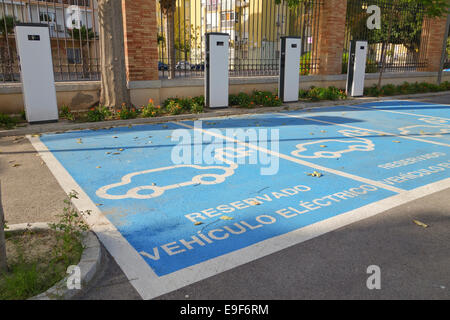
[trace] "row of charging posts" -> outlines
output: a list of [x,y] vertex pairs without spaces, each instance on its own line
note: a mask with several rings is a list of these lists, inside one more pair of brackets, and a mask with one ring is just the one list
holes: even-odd
[[[15,28],[17,49],[20,63],[21,78],[27,122],[34,123],[58,121],[58,111],[54,79],[49,30],[48,25],[42,24],[18,24]],[[205,103],[207,107],[214,108],[228,107],[228,95],[229,79],[228,75],[229,53],[229,35],[225,33],[207,33],[206,39]],[[291,102],[298,101],[299,83],[299,66],[301,51],[301,39],[297,37],[281,37],[281,44],[279,90],[279,95],[283,102]],[[352,96],[363,96],[365,70],[367,50],[367,41],[352,41],[349,62],[347,86],[347,93]]]
[[[228,70],[228,49],[229,35],[225,33],[208,33],[206,36],[206,64],[205,87],[205,96],[206,106],[212,108],[221,108],[228,107],[228,89],[229,85]],[[299,74],[301,51],[301,38],[297,37],[281,37],[280,73],[279,80],[279,95],[281,100],[286,103],[298,101],[299,95]],[[351,41],[348,65],[348,71],[346,91],[348,95],[355,97],[363,95],[364,87],[366,61],[368,44],[367,41]]]

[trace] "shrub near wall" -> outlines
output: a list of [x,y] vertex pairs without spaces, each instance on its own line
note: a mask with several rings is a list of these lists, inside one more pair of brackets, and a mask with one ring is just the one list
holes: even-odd
[[450,90],[450,82],[446,81],[438,85],[424,82],[418,83],[419,82],[411,83],[405,82],[400,85],[395,85],[389,84],[382,86],[380,90],[378,89],[376,85],[364,89],[364,95],[369,96],[375,97],[382,96],[389,96],[407,94],[423,93],[445,91]]

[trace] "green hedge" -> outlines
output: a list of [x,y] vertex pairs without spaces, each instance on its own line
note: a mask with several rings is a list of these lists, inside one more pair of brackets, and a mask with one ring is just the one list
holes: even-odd
[[388,96],[408,94],[421,93],[435,92],[444,91],[450,90],[450,82],[446,81],[438,85],[424,82],[420,82],[411,83],[405,82],[400,85],[395,85],[389,84],[382,86],[380,90],[377,87],[377,85],[365,88],[364,95],[369,96],[375,97],[382,96]]
[[[205,99],[203,95],[198,97],[178,98],[170,98],[165,100],[161,106],[155,106],[152,99],[149,100],[147,105],[139,108],[131,107],[124,105],[119,109],[115,110],[100,106],[91,109],[86,113],[82,115],[72,113],[68,107],[63,106],[60,113],[61,118],[63,118],[74,121],[101,121],[115,119],[126,119],[152,117],[156,117],[166,115],[175,115],[185,113],[200,113],[204,112]],[[407,81],[400,85],[386,84],[379,91],[376,85],[365,88],[364,95],[376,97],[383,96],[444,91],[450,90],[450,82],[447,81],[439,85],[422,82],[408,83]],[[229,105],[232,106],[245,108],[281,106],[283,104],[276,92],[262,91],[254,91],[250,94],[242,93],[229,95]],[[299,101],[312,101],[339,100],[348,99],[345,91],[332,86],[327,88],[311,87],[309,90],[299,89]],[[14,127],[19,120],[4,114],[0,113],[0,126],[8,128]]]

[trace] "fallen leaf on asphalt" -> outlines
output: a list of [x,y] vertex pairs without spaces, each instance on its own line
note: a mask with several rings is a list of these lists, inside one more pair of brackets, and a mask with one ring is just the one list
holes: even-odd
[[428,227],[428,225],[422,222],[417,220],[413,220],[414,223],[419,226],[426,228]]
[[225,220],[233,220],[233,218],[228,216],[221,216],[220,219]]
[[323,174],[316,171],[312,172],[314,173],[309,173],[306,175],[314,177],[319,177],[319,178],[323,176]]

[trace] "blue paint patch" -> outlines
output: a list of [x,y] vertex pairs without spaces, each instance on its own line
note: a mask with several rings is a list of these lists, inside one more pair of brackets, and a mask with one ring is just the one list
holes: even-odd
[[[159,126],[135,126],[137,127],[106,130],[73,132],[55,135],[44,135],[40,138],[89,196],[129,242],[139,252],[146,252],[145,259],[157,274],[161,276],[311,224],[390,196],[394,193],[371,186],[360,187],[365,184],[328,173],[319,179],[307,176],[313,169],[281,159],[278,174],[274,176],[261,176],[260,165],[242,164],[223,183],[212,185],[195,184],[166,191],[158,197],[147,199],[128,198],[115,200],[99,197],[96,193],[103,186],[118,183],[126,174],[155,168],[171,166],[170,150],[175,144],[168,138],[174,126],[164,130]],[[127,190],[144,185],[151,185],[156,181],[156,186],[170,185],[176,182],[191,180],[194,170],[179,169],[167,174],[145,174],[110,194],[114,195],[125,194]],[[350,193],[340,198],[332,195],[351,189]],[[145,145],[150,136],[153,142],[151,146]],[[233,220],[222,220],[223,215]],[[200,221],[202,225],[195,225],[194,221]],[[322,198],[331,195],[330,200]],[[121,153],[115,155],[106,152]],[[313,204],[316,199],[320,204]],[[280,214],[275,212],[284,209]]]
[[428,123],[433,124],[450,124],[449,118],[450,114],[450,105],[444,105],[429,103],[425,103],[406,101],[385,101],[387,102],[375,103],[369,103],[360,106],[362,107],[372,109],[376,111],[381,110],[393,112],[398,112],[404,115],[417,116],[418,119],[429,117],[430,118]]
[[[450,111],[449,106],[423,104],[405,105],[404,102],[389,102],[391,103],[373,104],[365,104],[360,106],[368,109],[358,109],[350,107],[323,108],[311,110],[305,113],[304,110],[295,114],[305,114],[313,119],[332,122],[336,124],[342,124],[351,125],[362,128],[386,132],[387,133],[398,134],[433,141],[450,144]],[[377,109],[401,112],[405,113],[381,112]],[[411,110],[418,111],[415,116]]]
[[[320,178],[309,176],[315,170],[301,164],[276,157],[267,162],[267,154],[238,145],[227,145],[220,139],[213,138],[184,141],[182,145],[172,138],[181,132],[173,130],[180,129],[194,137],[193,131],[174,124],[158,124],[90,131],[83,131],[42,135],[41,140],[111,222],[145,260],[158,276],[163,276],[329,218],[394,195],[394,192],[326,172]],[[280,131],[279,152],[306,161],[406,189],[411,189],[448,177],[449,168],[418,178],[407,179],[401,182],[383,179],[449,162],[448,148],[420,142],[404,140],[394,144],[393,138],[374,135],[363,130],[350,130],[334,125],[287,117],[277,113],[203,121],[203,129],[225,134],[228,129],[268,129],[269,139],[273,128]],[[367,111],[365,116],[370,116],[370,122],[358,111],[350,116],[339,114],[350,109],[331,108],[312,113],[295,113],[308,117],[318,117],[331,122],[363,127],[371,126],[374,117],[383,117],[382,112]],[[194,165],[174,164],[172,154],[176,146],[186,146]],[[435,157],[397,166],[396,161],[435,153]],[[206,156],[221,150],[222,163],[209,163]],[[275,165],[279,171],[274,175],[261,175],[262,170]],[[255,137],[246,137],[245,142],[271,149],[271,145],[262,146]],[[252,164],[250,159],[258,159],[257,164]]]

